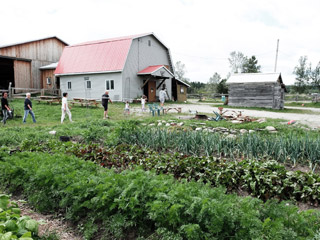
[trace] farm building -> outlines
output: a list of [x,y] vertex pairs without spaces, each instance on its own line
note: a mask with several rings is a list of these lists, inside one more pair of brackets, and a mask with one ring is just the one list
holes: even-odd
[[282,78],[280,73],[248,73],[244,74],[237,74],[231,75],[227,82],[229,89],[229,94],[228,105],[232,106],[255,107],[261,107],[277,109],[283,109],[284,105],[284,98],[285,86],[283,83]]
[[190,85],[180,80],[175,78],[175,81],[173,82],[172,89],[173,97],[176,101],[181,102],[187,101],[187,88],[191,86]]
[[114,101],[118,101],[131,100],[146,95],[149,101],[156,101],[159,96],[159,92],[164,84],[166,86],[168,98],[173,99],[172,88],[177,82],[174,78],[172,62],[169,49],[152,33],[131,36],[115,38],[73,45],[65,48],[62,55],[55,72],[56,77],[60,77],[60,87],[62,92],[68,92],[68,98],[100,98],[103,93],[108,89],[110,97]]
[[12,83],[12,87],[21,88],[34,88],[38,89],[47,87],[42,84],[40,67],[53,63],[58,62],[64,48],[68,44],[56,37],[49,37],[46,38],[9,45],[4,46],[0,46],[0,89],[8,89],[10,81]]

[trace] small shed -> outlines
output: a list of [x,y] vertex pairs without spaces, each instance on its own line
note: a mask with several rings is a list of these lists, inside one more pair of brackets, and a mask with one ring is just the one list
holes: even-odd
[[172,85],[173,99],[179,102],[182,102],[187,101],[187,88],[191,87],[190,86],[190,85],[186,83],[179,79],[175,78],[173,79],[172,80]]
[[58,62],[54,63],[52,63],[48,65],[40,67],[41,75],[41,85],[43,89],[60,89],[60,84],[59,77],[55,77],[55,75],[54,73],[56,68],[58,64]]
[[284,94],[286,90],[282,80],[281,73],[246,73],[244,74],[237,74],[231,75],[227,82],[229,90],[229,94],[228,105],[232,106],[253,107],[260,107],[278,109],[283,109],[284,105]]

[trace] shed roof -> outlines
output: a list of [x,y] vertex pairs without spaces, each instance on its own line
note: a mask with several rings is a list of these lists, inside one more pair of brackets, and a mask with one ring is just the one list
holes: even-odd
[[179,79],[175,78],[175,80],[179,82],[179,83],[188,87],[190,87],[190,85],[183,81]]
[[52,37],[48,37],[39,39],[26,41],[17,43],[11,44],[0,46],[0,48],[5,48],[14,46],[19,45],[21,45],[29,43],[38,41],[45,40],[49,39],[54,38],[60,41],[67,46],[70,44],[68,44],[59,38],[55,36],[50,36]]
[[231,75],[229,79],[227,80],[227,84],[234,83],[250,83],[269,82],[276,82],[283,83],[282,80],[281,73],[241,73],[239,74],[235,74]]
[[133,39],[151,35],[155,37],[164,47],[168,49],[153,33],[147,33],[141,34],[128,36],[95,41],[87,42],[71,46],[64,48],[63,52],[57,67],[55,74],[62,75],[66,75],[86,73],[116,72],[123,70],[131,45]]
[[55,69],[56,69],[56,68],[58,64],[58,62],[54,63],[52,63],[48,65],[43,66],[38,69],[42,70]]

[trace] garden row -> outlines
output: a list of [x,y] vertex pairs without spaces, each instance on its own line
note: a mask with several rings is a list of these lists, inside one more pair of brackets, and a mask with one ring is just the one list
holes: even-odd
[[232,138],[227,138],[225,135],[216,133],[208,133],[197,131],[182,131],[147,128],[134,127],[135,126],[123,126],[118,131],[119,142],[123,142],[129,144],[133,143],[159,150],[174,150],[185,154],[214,156],[222,156],[230,158],[242,158],[259,159],[266,158],[288,163],[295,165],[298,163],[307,164],[314,170],[319,163],[320,155],[320,137],[312,138],[307,135],[301,137],[293,134],[287,135],[274,135],[270,136],[255,134],[250,134],[238,135],[236,139]]
[[8,240],[15,239],[26,240],[39,239],[37,235],[38,231],[38,224],[39,223],[27,216],[21,216],[21,211],[16,202],[11,201],[9,196],[4,194],[0,194],[0,240]]
[[20,191],[28,197],[28,201],[42,211],[59,212],[80,226],[84,230],[84,234],[87,239],[135,239],[139,237],[151,239],[288,239],[310,239],[319,238],[320,216],[319,212],[310,210],[301,212],[295,207],[288,204],[271,201],[264,203],[260,200],[249,197],[240,197],[230,194],[225,194],[223,188],[215,188],[201,183],[184,181],[178,182],[172,177],[138,169],[119,173],[103,168],[91,162],[82,160],[78,158],[61,154],[33,153],[15,153],[11,155],[2,151],[0,155],[0,184],[13,192]]
[[189,156],[175,152],[173,153],[158,152],[135,145],[121,145],[103,148],[96,144],[89,145],[76,143],[63,143],[54,140],[37,143],[30,141],[25,141],[21,150],[26,151],[31,151],[55,153],[63,152],[76,156],[85,160],[93,161],[102,166],[109,168],[114,168],[117,172],[127,169],[132,169],[140,166],[145,170],[154,170],[158,173],[171,174],[177,179],[183,179],[199,181],[209,183],[213,186],[223,186],[227,188],[228,192],[232,192],[240,190],[248,192],[250,194],[263,200],[274,198],[281,200],[293,200],[307,202],[317,205],[320,198],[320,176],[311,172],[306,173],[299,171],[287,171],[283,165],[273,160],[264,160],[260,161],[244,159],[237,161],[229,161],[222,158],[208,157]]

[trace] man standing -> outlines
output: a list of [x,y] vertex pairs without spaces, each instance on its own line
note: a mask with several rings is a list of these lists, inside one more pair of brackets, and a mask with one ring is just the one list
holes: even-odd
[[3,121],[2,119],[4,126],[6,123],[7,118],[8,120],[8,114],[11,113],[11,108],[10,110],[7,98],[7,92],[4,92],[2,95],[1,101],[1,105],[3,116]]
[[159,94],[160,106],[163,107],[164,105],[165,100],[167,97],[167,95],[166,90],[164,85],[162,88],[162,90],[160,90]]
[[64,92],[66,93],[63,93],[62,104],[62,110],[61,123],[63,123],[65,116],[66,112],[68,114],[70,122],[74,122],[72,120],[72,116],[70,111],[68,105],[67,99],[68,93]]
[[29,113],[31,114],[33,122],[36,123],[35,115],[34,114],[32,110],[32,103],[30,99],[31,95],[30,93],[26,93],[26,98],[24,104],[24,114],[23,123],[26,123],[26,119]]
[[113,103],[112,102],[108,94],[110,93],[107,91],[106,90],[105,94],[102,95],[102,105],[104,108],[104,117],[103,119],[109,118],[108,115],[108,102],[109,102]]

